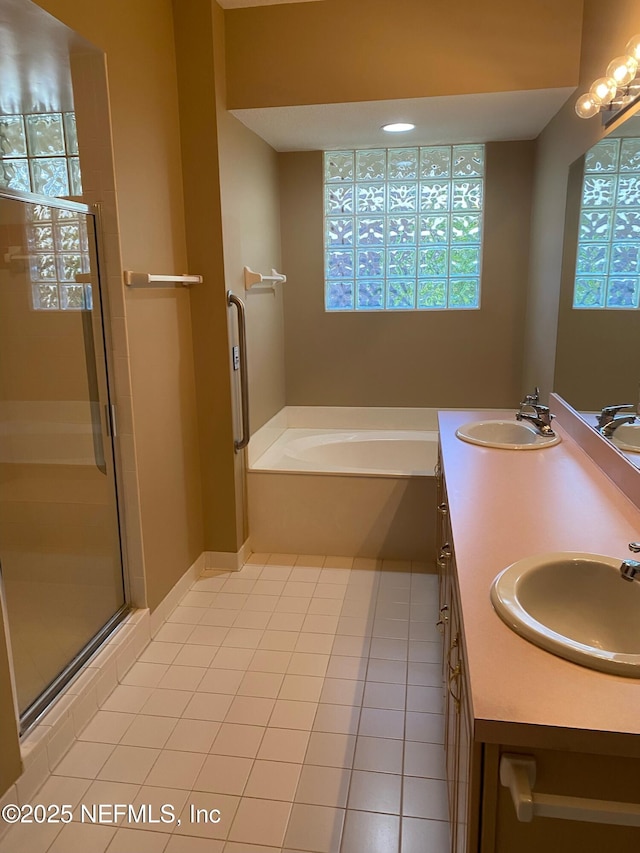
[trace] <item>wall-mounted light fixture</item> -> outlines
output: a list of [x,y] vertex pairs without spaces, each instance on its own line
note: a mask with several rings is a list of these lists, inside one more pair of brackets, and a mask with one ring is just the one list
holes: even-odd
[[640,34],[636,34],[627,44],[625,49],[626,53],[613,59],[607,67],[605,76],[596,79],[588,92],[578,98],[575,108],[577,115],[582,118],[590,118],[603,111],[611,112],[611,116],[607,118],[606,124],[621,110],[626,109],[640,94]]

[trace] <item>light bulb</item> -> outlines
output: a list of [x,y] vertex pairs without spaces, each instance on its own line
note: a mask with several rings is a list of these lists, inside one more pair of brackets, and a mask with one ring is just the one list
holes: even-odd
[[617,89],[616,80],[612,77],[600,77],[592,85],[589,94],[596,105],[606,105],[610,103],[616,95]]
[[631,38],[627,44],[625,49],[626,53],[635,59],[640,63],[640,34],[636,34]]
[[618,87],[622,87],[626,86],[635,78],[638,68],[638,61],[634,56],[627,55],[617,57],[611,62],[607,68],[606,76],[614,79]]
[[582,118],[590,118],[598,114],[600,110],[599,105],[596,105],[589,93],[585,93],[579,97],[576,103],[575,110],[578,116]]

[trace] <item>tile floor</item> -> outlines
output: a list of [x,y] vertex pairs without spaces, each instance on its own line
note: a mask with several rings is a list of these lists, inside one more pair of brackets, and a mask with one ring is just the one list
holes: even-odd
[[[15,827],[0,841],[0,853],[322,853],[447,853],[449,844],[444,766],[440,638],[436,630],[437,578],[419,564],[342,558],[255,554],[240,572],[199,579],[49,777],[33,802],[72,805],[72,823]],[[112,804],[133,805],[132,813],[115,815]]]

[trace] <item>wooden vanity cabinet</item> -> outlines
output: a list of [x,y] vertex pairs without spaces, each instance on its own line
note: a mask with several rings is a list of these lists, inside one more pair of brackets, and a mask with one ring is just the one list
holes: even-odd
[[445,754],[451,837],[451,853],[469,853],[478,849],[480,774],[480,750],[474,746],[472,719],[466,675],[464,652],[464,640],[455,572],[455,556],[452,539],[445,482],[439,465],[436,471],[438,500],[437,513],[439,595],[440,615],[438,624],[443,636],[443,672],[445,727]]
[[[557,748],[543,749],[528,743],[482,743],[475,738],[473,708],[465,662],[465,640],[445,480],[439,466],[436,470],[438,497],[438,567],[440,598],[440,628],[443,635],[443,679],[445,714],[445,753],[451,836],[450,853],[560,853],[600,853],[607,849],[620,853],[638,853],[640,849],[640,828],[535,817],[530,823],[518,822],[508,790],[500,784],[499,766],[501,754],[514,753],[532,756],[536,762],[537,777],[534,790],[546,793],[614,801],[640,802],[640,758],[567,751],[560,731],[552,735]],[[634,748],[640,757],[640,746]]]

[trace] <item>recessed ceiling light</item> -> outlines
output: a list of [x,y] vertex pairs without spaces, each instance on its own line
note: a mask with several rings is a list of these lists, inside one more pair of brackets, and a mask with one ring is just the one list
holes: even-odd
[[411,123],[397,122],[399,123],[392,123],[382,126],[382,130],[386,132],[395,133],[400,133],[410,131],[415,129],[415,125]]

